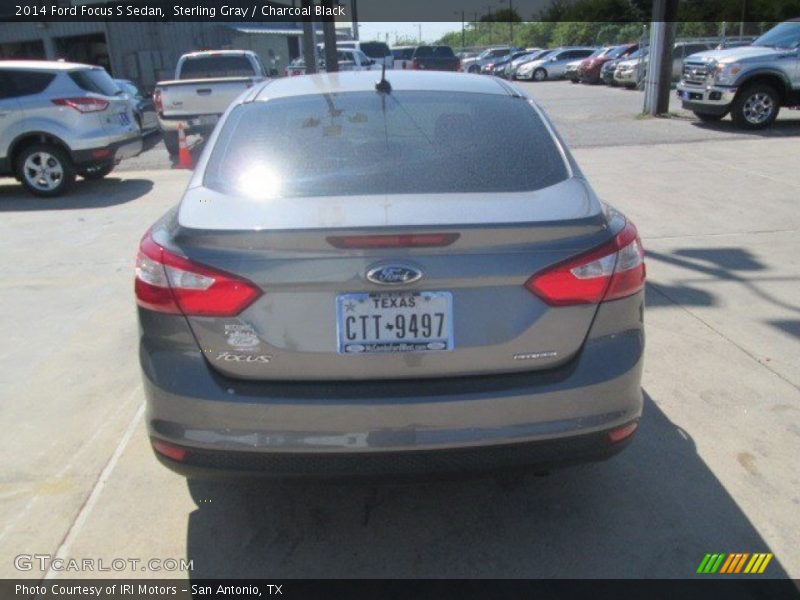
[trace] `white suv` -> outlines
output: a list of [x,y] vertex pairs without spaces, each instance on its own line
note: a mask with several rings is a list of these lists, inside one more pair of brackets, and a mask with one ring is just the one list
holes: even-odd
[[140,153],[142,147],[141,136],[127,99],[105,70],[94,66],[56,61],[0,61],[0,176],[13,175],[35,195],[47,197],[58,196],[69,190],[78,174],[87,179],[99,179],[108,174],[119,161]]

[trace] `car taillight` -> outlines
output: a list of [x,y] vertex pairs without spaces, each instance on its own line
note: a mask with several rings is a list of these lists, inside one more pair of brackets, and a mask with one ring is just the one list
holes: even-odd
[[644,251],[635,226],[628,221],[623,228],[612,240],[589,252],[557,264],[534,275],[524,284],[527,289],[552,306],[564,306],[580,304],[592,304],[622,298],[631,295],[643,289],[646,275],[644,260]]
[[156,89],[153,94],[153,101],[156,112],[161,113],[163,112],[163,108],[162,93],[160,89]]
[[413,69],[419,69],[420,67],[420,65],[418,59],[414,58],[413,60],[412,58],[411,67]]
[[457,233],[433,233],[430,234],[371,235],[345,236],[331,236],[326,238],[329,244],[339,249],[363,249],[409,247],[442,247],[450,245],[461,236]]
[[103,111],[109,106],[109,102],[100,98],[88,97],[72,97],[70,98],[59,98],[50,100],[52,103],[59,106],[68,106],[82,113],[98,112]]
[[251,282],[228,273],[195,263],[186,258],[176,255],[157,244],[148,232],[142,240],[136,262],[135,295],[139,306],[158,312],[191,316],[235,316],[241,312],[262,294],[261,290]]

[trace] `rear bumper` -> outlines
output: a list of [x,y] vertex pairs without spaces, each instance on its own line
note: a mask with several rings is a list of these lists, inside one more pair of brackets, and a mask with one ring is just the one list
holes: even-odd
[[194,115],[189,115],[178,117],[165,117],[162,113],[157,113],[159,129],[163,132],[177,132],[180,124],[183,123],[185,134],[206,134],[212,132],[221,115],[214,114]]
[[[551,370],[484,376],[392,381],[329,382],[255,382],[226,378],[210,368],[194,342],[183,319],[139,311],[143,330],[161,329],[158,341],[141,336],[140,353],[147,403],[147,421],[151,438],[189,449],[184,464],[162,460],[177,471],[256,472],[273,475],[359,472],[375,472],[441,470],[443,466],[495,468],[508,461],[512,466],[569,462],[605,457],[619,449],[608,441],[607,431],[638,419],[642,409],[641,378],[644,338],[641,323],[642,293],[600,306],[593,330],[580,353],[565,365]],[[175,330],[169,339],[174,348],[165,343],[164,328]],[[444,458],[451,450],[459,460]]]
[[71,156],[73,162],[77,167],[94,165],[100,163],[112,162],[117,163],[124,159],[131,158],[141,153],[143,147],[141,136],[137,133],[135,136],[114,142],[107,145],[94,148],[79,150],[72,150]]
[[369,478],[438,476],[455,474],[518,471],[534,468],[543,470],[608,459],[623,450],[632,441],[633,435],[618,442],[612,442],[607,431],[589,434],[532,442],[464,448],[412,451],[309,453],[277,453],[226,451],[187,448],[185,457],[179,463],[156,452],[156,456],[163,465],[184,476],[196,478],[259,477],[265,476],[283,479],[309,478],[318,479],[361,477]]

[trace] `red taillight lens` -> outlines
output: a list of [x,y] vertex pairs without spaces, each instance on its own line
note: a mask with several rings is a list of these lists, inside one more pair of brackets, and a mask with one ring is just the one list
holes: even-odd
[[156,89],[153,94],[153,101],[156,112],[161,113],[163,112],[163,108],[162,93],[160,89]]
[[638,422],[634,421],[612,430],[608,433],[609,438],[612,443],[617,443],[631,436],[636,430],[638,426]]
[[249,281],[206,266],[197,264],[185,258],[172,253],[158,245],[148,234],[142,239],[136,265],[135,293],[138,306],[158,312],[191,316],[236,316],[262,294],[261,290]]
[[175,461],[183,461],[187,454],[187,450],[183,448],[158,440],[152,440],[151,443],[154,450],[160,454]]
[[371,235],[353,236],[331,236],[327,238],[328,243],[337,248],[346,249],[367,249],[409,247],[442,247],[450,245],[461,236],[457,233],[433,233],[430,234]]
[[419,69],[419,63],[417,59],[416,58],[412,59],[411,65],[413,66],[410,68],[415,69]]
[[75,97],[73,98],[62,98],[52,99],[51,102],[56,105],[70,107],[82,113],[87,113],[104,111],[109,106],[109,102],[100,98],[86,97]]
[[617,234],[613,240],[587,253],[555,265],[531,277],[524,286],[551,306],[563,306],[579,304],[591,304],[630,296],[643,288],[645,279],[644,252],[635,227],[632,223],[627,222],[623,229]]

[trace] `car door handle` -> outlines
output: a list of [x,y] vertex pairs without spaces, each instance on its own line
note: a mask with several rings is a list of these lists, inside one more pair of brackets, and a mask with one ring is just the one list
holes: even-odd
[[0,117],[5,117],[8,113],[6,112],[0,112]]
[[203,89],[198,89],[197,92],[198,95],[210,95],[212,92],[213,91],[209,88],[201,88]]

